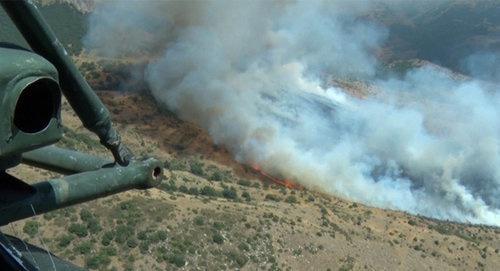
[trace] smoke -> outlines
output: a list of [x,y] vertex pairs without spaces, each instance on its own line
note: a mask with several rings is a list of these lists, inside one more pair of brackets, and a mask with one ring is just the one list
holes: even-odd
[[478,79],[499,83],[500,79],[500,56],[498,53],[481,51],[482,52],[477,52],[467,57],[462,63],[462,67],[464,71]]
[[[132,56],[147,53],[156,57],[146,68],[145,78],[155,99],[182,118],[197,123],[208,131],[216,143],[227,147],[240,162],[259,165],[268,171],[341,197],[378,207],[396,209],[436,218],[464,222],[500,225],[500,125],[499,118],[500,96],[474,79],[458,79],[445,69],[431,65],[412,69],[402,77],[378,76],[381,64],[376,60],[389,31],[369,18],[384,1],[274,1],[188,1],[156,2],[106,1],[97,6],[90,18],[90,30],[84,41],[86,48],[108,56]],[[348,95],[348,91],[332,83],[332,79],[350,82],[367,82],[376,93],[363,99]]]

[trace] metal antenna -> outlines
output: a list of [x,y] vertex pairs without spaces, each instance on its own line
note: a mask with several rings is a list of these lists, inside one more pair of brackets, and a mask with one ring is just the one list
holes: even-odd
[[[48,249],[44,242],[43,243],[43,238],[41,238],[41,233],[40,235],[39,233],[38,238],[44,249],[47,253],[49,257],[53,267],[54,271],[57,271],[57,269],[54,261],[51,254]],[[30,204],[31,208],[33,212],[34,216],[38,216],[37,215],[34,208],[32,204]]]
[[[23,244],[25,248],[26,249],[33,260],[33,262],[38,270],[41,270],[40,267],[37,262],[31,251],[26,243],[23,239],[19,233],[13,225],[14,224],[10,223],[9,224],[13,233],[20,239]],[[14,249],[15,247],[9,240],[9,242]]]

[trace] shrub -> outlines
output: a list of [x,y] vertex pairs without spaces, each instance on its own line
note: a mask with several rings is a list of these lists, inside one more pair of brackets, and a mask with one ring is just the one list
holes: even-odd
[[137,234],[137,238],[140,240],[146,240],[148,236],[148,232],[146,231],[142,231]]
[[216,220],[213,224],[214,229],[219,230],[223,229],[224,228],[224,224],[221,222],[217,221]]
[[167,236],[168,236],[166,231],[160,230],[151,235],[150,240],[153,243],[158,243],[158,242],[166,240]]
[[58,245],[60,248],[64,248],[68,246],[74,238],[70,235],[63,235],[65,236],[60,237],[58,241]]
[[273,194],[268,194],[265,196],[265,200],[272,201],[280,201],[280,198],[277,196]]
[[241,196],[247,201],[250,201],[251,199],[251,198],[250,194],[246,191],[244,192],[243,192]]
[[194,224],[200,226],[204,224],[204,218],[201,216],[197,216],[194,220]]
[[92,243],[89,241],[85,241],[87,242],[82,242],[78,245],[75,247],[74,251],[79,254],[85,255],[91,252],[92,248]]
[[38,222],[36,221],[27,221],[24,226],[23,228],[23,232],[27,234],[31,237],[33,237],[37,234],[39,230],[39,226],[40,226]]
[[323,206],[321,206],[320,211],[323,216],[327,215],[328,214],[328,210]]
[[219,233],[214,233],[212,237],[214,243],[221,244],[225,241],[224,240],[223,236]]
[[310,195],[309,195],[307,199],[308,202],[314,202],[315,200],[314,196]]
[[87,228],[90,233],[94,234],[100,232],[102,229],[99,222],[96,218],[92,217],[87,220]]
[[160,189],[166,191],[176,191],[177,189],[175,182],[172,180],[167,181],[169,182],[162,182],[159,186]]
[[179,191],[183,193],[188,193],[189,190],[188,189],[185,185],[181,185],[179,188]]
[[176,266],[180,268],[181,267],[185,265],[185,259],[184,255],[175,253],[168,256],[168,261]]
[[191,187],[190,189],[189,187],[188,193],[192,195],[198,195],[199,193],[198,189],[195,187]]
[[239,185],[249,187],[252,185],[251,181],[243,179],[240,179],[238,182]]
[[233,188],[226,188],[228,187],[224,188],[224,189],[222,193],[223,197],[230,199],[237,199],[238,196],[235,189]]
[[49,213],[45,213],[43,216],[43,217],[45,220],[49,220],[49,221],[56,217],[57,215],[57,213],[55,212],[47,212]]
[[101,267],[104,267],[108,265],[111,261],[109,257],[106,255],[102,253],[99,253],[99,254],[89,257],[85,260],[86,266],[90,269],[104,269]]
[[149,245],[150,245],[148,241],[142,241],[144,242],[140,242],[139,247],[140,252],[143,254],[148,254],[149,250]]
[[82,221],[88,222],[89,220],[93,218],[93,217],[92,213],[88,210],[86,209],[82,209],[80,212],[80,217]]
[[120,209],[123,210],[130,210],[134,209],[135,205],[134,207],[134,202],[130,201],[124,201],[126,202],[121,202],[120,205]]
[[129,248],[133,248],[137,247],[138,243],[138,242],[135,238],[131,238],[127,240],[127,245]]
[[128,240],[129,237],[133,235],[134,235],[134,228],[124,225],[120,225],[116,228],[115,233],[115,240],[116,242],[121,244]]
[[185,171],[187,168],[185,162],[177,159],[172,159],[174,160],[168,161],[165,164],[165,165],[168,169],[173,170]]
[[108,246],[113,239],[114,239],[114,232],[112,231],[108,231],[104,233],[101,240],[101,244],[105,246]]
[[237,264],[240,268],[244,266],[248,261],[248,259],[244,254],[239,252],[235,250],[231,251],[227,254],[227,255],[229,259]]
[[239,249],[243,251],[248,251],[250,250],[250,246],[246,243],[245,242],[241,242],[238,246]]
[[68,230],[69,232],[74,234],[78,236],[79,237],[84,237],[88,235],[87,227],[82,224],[78,223],[73,223],[69,226]]
[[106,247],[102,248],[101,252],[103,255],[110,256],[115,256],[117,255],[117,251],[115,247],[111,246],[110,247]]
[[199,162],[192,162],[190,165],[190,172],[194,174],[199,176],[203,176],[205,175],[203,167],[203,164]]
[[219,182],[224,180],[224,174],[218,170],[214,172],[210,175],[209,179],[210,181],[214,181]]
[[203,195],[213,197],[217,196],[217,192],[216,191],[213,187],[209,186],[205,186],[201,189],[200,194]]
[[298,202],[298,201],[296,197],[297,196],[291,195],[286,198],[286,202],[290,203],[291,204],[299,203]]

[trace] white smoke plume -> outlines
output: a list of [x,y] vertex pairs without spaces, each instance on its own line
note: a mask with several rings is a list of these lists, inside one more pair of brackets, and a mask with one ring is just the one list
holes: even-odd
[[[378,7],[374,1],[184,1],[162,2],[104,1],[91,15],[89,32],[84,41],[87,48],[108,56],[131,56],[146,53],[157,56],[148,66],[145,77],[156,100],[186,120],[193,121],[209,131],[216,143],[228,147],[238,161],[262,166],[265,170],[341,197],[378,207],[396,209],[440,219],[500,226],[500,96],[494,91],[487,90],[479,80],[456,80],[442,69],[429,65],[409,71],[403,78],[380,79],[376,76],[379,64],[376,58],[389,30],[369,20],[368,14]],[[329,84],[331,78],[355,79],[370,83],[378,94],[362,99],[352,97],[339,87]]]

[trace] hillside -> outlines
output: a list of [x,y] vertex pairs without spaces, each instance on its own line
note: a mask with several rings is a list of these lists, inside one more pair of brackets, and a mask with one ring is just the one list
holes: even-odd
[[[4,226],[1,230],[40,245],[40,237],[53,253],[80,265],[99,270],[222,270],[227,269],[262,270],[422,270],[495,270],[500,263],[500,229],[482,226],[473,226],[432,220],[399,212],[368,207],[309,190],[293,190],[274,184],[263,175],[234,161],[226,150],[213,144],[206,132],[191,124],[182,121],[167,112],[160,112],[150,97],[139,94],[122,94],[115,92],[100,92],[100,96],[108,106],[125,141],[137,155],[153,155],[163,160],[167,168],[165,180],[159,188],[145,191],[133,191],[68,208]],[[107,155],[94,136],[85,131],[66,103],[62,114],[67,131],[60,145],[70,148]],[[30,181],[55,175],[25,166],[20,166],[11,170],[14,174]]]
[[[67,49],[72,54],[78,54],[82,49],[81,38],[85,35],[87,28],[86,18],[84,14],[74,8],[72,4],[56,2],[52,1],[50,2],[39,6],[39,10]],[[0,42],[4,42],[15,43],[26,47],[28,46],[21,35],[17,30],[12,22],[2,8],[0,8]]]
[[[142,79],[144,69],[152,57],[147,55],[135,58],[114,59],[82,51],[81,40],[86,31],[87,13],[93,8],[94,0],[40,0],[42,12],[70,52],[82,72],[112,113],[112,118],[124,141],[138,157],[154,156],[163,161],[166,169],[163,183],[158,188],[127,192],[27,219],[1,227],[0,231],[22,238],[28,242],[44,247],[62,258],[93,270],[497,270],[500,265],[500,228],[440,221],[401,212],[370,207],[280,179],[249,165],[239,164],[224,146],[214,144],[207,132],[194,124],[181,120],[171,112],[159,108],[152,97],[147,94],[147,86]],[[382,5],[368,17],[389,28],[388,39],[381,51],[381,72],[403,77],[410,70],[416,67],[429,66],[449,74],[456,80],[465,80],[469,77],[451,71],[461,69],[461,60],[476,48],[494,52],[499,49],[498,5],[491,1],[464,1],[446,5],[416,4],[417,9],[394,10]],[[68,104],[64,101],[62,113],[65,134],[58,146],[111,157],[100,144],[96,136],[86,131]],[[367,83],[348,78],[330,78],[326,84],[340,87],[351,95],[362,98],[379,93]],[[56,177],[54,173],[21,165],[10,170],[12,174],[28,182]],[[0,8],[0,39],[23,44],[22,38],[16,32]],[[409,100],[415,98],[410,93],[403,97]]]

